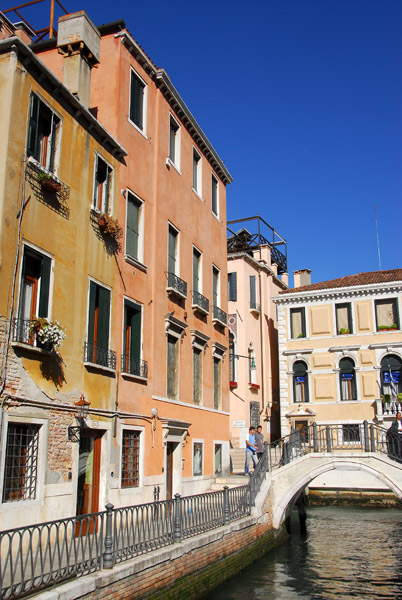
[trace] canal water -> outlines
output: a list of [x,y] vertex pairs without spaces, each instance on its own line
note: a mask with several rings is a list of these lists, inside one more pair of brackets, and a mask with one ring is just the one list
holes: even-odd
[[202,600],[295,600],[299,599],[330,600],[348,600],[353,597],[362,600],[402,600],[402,509],[375,509],[332,507],[309,507],[307,511],[307,534],[300,534],[297,512],[292,514],[292,534],[284,544],[272,551],[214,590]]

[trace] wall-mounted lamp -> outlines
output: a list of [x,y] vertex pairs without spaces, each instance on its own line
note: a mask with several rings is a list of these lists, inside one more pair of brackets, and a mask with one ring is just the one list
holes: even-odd
[[80,432],[82,427],[86,427],[86,420],[88,416],[90,403],[85,398],[84,394],[81,394],[80,398],[81,399],[74,404],[75,408],[75,416],[77,420],[80,424],[79,426],[68,426],[68,437],[69,441],[76,442],[80,442]]

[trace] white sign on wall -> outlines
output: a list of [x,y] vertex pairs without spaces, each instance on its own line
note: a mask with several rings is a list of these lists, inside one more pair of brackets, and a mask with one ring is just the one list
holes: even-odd
[[237,428],[241,428],[246,426],[246,424],[245,420],[236,420],[232,421],[232,427]]

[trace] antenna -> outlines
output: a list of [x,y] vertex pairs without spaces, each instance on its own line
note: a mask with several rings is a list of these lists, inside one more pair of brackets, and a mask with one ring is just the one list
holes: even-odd
[[378,253],[379,265],[379,269],[382,270],[381,265],[380,245],[379,242],[378,225],[376,213],[376,208],[373,204],[374,214],[376,228],[377,244]]

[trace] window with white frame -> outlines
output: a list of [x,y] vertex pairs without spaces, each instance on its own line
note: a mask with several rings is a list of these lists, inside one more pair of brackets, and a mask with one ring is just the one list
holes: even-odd
[[109,164],[96,153],[95,166],[94,191],[93,207],[97,210],[104,213],[108,213],[111,207],[112,174],[113,170]]
[[169,158],[171,163],[175,165],[178,170],[180,167],[180,126],[174,117],[170,113],[169,131]]
[[305,310],[303,306],[299,308],[294,308],[290,309],[291,338],[293,339],[306,337]]
[[340,382],[341,400],[356,400],[357,398],[356,382],[355,363],[353,359],[349,357],[344,357],[339,361]]
[[24,500],[31,500],[36,498],[38,479],[39,435],[40,425],[18,423],[8,422],[5,462],[3,486],[3,502],[12,502]]
[[203,473],[203,442],[193,442],[193,476],[201,476]]
[[335,308],[336,316],[336,326],[338,335],[353,333],[351,303],[343,303],[339,304],[336,304]]
[[129,191],[127,194],[127,205],[126,228],[126,254],[131,257],[141,262],[143,259],[143,224],[142,220],[143,216],[143,202],[136,196]]
[[141,358],[142,348],[142,306],[131,300],[125,299],[124,304],[124,336],[123,345],[122,368],[123,372],[129,374],[140,377],[147,377],[147,370]]
[[215,307],[219,308],[220,306],[220,272],[218,268],[213,265],[212,269],[213,285],[213,307]]
[[56,154],[59,148],[61,119],[35,94],[31,92],[27,148],[27,155],[33,158],[50,172],[54,172],[56,165]]
[[89,299],[88,326],[88,330],[85,361],[106,367],[115,368],[115,354],[109,350],[109,346],[110,306],[111,298],[110,290],[90,280]]
[[135,71],[131,69],[130,92],[130,100],[129,119],[141,132],[145,133],[146,125],[146,95],[147,87],[145,83]]
[[140,479],[139,475],[140,469],[140,440],[141,432],[129,429],[123,429],[122,434],[121,474],[121,488],[129,488],[138,487],[140,484]]
[[211,176],[211,204],[212,212],[215,216],[219,217],[219,187],[218,180],[213,173]]
[[193,188],[197,193],[200,197],[202,194],[202,173],[201,168],[202,164],[201,160],[201,156],[197,150],[193,147]]
[[193,292],[201,294],[202,292],[202,278],[201,261],[201,257],[202,257],[201,253],[197,248],[193,246]]
[[213,349],[212,353],[213,361],[213,374],[214,410],[222,410],[222,364],[227,348],[223,346],[217,342],[213,342]]
[[179,239],[179,233],[177,229],[170,224],[169,223],[168,230],[168,274],[179,275],[178,249]]
[[397,298],[386,298],[388,299],[375,300],[375,307],[376,319],[377,331],[390,330],[399,330],[399,316],[397,302]]
[[214,468],[215,474],[219,475],[220,474],[222,473],[222,453],[223,455],[222,448],[222,444],[214,444]]
[[308,375],[307,364],[303,361],[296,361],[293,366],[293,396],[294,403],[302,403],[309,402],[309,396]]
[[400,357],[394,354],[386,354],[381,361],[381,391],[387,401],[394,400],[402,393],[402,361]]

